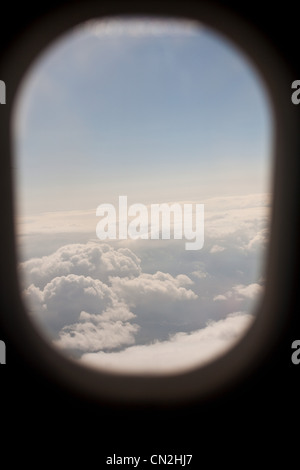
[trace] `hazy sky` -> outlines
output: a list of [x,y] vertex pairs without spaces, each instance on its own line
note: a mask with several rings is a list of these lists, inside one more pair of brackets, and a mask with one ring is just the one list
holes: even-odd
[[[157,20],[111,20],[90,22],[58,41],[34,65],[21,90],[15,113],[15,172],[17,188],[18,227],[22,281],[27,305],[33,316],[56,344],[81,360],[98,365],[140,371],[164,371],[201,362],[231,344],[253,319],[253,308],[263,290],[263,256],[268,237],[270,198],[272,121],[266,97],[256,75],[239,52],[206,28],[187,22],[182,23]],[[205,240],[203,249],[193,252],[185,251],[183,240],[129,240],[104,243],[96,238],[96,207],[103,203],[116,204],[120,195],[127,195],[129,204],[191,201],[205,204]]]

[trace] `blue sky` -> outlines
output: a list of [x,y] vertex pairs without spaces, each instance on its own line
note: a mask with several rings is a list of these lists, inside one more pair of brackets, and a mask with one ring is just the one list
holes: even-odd
[[111,23],[110,29],[93,26],[83,28],[72,34],[60,45],[53,46],[34,66],[20,100],[18,116],[18,161],[19,175],[26,212],[33,213],[51,210],[71,210],[92,208],[121,194],[129,194],[136,201],[151,203],[155,200],[186,199],[264,191],[267,183],[271,134],[270,115],[266,99],[252,70],[237,51],[205,28],[196,28],[189,24],[166,27],[162,24],[152,34],[146,22],[136,35],[130,34],[130,25],[118,31],[118,22]]
[[[266,96],[257,75],[237,49],[211,31],[190,22],[109,19],[101,22],[89,22],[58,41],[34,64],[23,85],[16,105],[14,122],[17,225],[21,280],[24,298],[30,315],[46,336],[62,350],[86,364],[125,370],[156,373],[173,371],[205,362],[234,343],[251,323],[264,285],[264,257],[267,244],[271,201],[270,186],[272,170],[272,120]],[[184,249],[184,240],[115,240],[104,243],[96,238],[96,207],[105,203],[117,204],[120,195],[128,195],[128,204],[191,202],[204,204],[205,218],[204,248],[190,253]]]

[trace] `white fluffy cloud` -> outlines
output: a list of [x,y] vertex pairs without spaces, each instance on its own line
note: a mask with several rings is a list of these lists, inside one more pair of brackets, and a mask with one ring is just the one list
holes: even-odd
[[63,246],[50,255],[39,258],[33,258],[20,264],[20,269],[25,275],[25,280],[27,285],[33,284],[40,287],[44,286],[56,277],[74,274],[88,276],[106,281],[109,275],[120,276],[137,276],[141,271],[140,264],[140,260],[131,250],[124,248],[114,249],[107,244],[98,244],[93,242],[85,244],[73,244]]
[[220,295],[216,295],[213,299],[213,301],[218,301],[227,300],[227,297],[225,295],[219,294]]
[[270,214],[270,194],[252,194],[243,196],[233,196],[213,198],[203,201],[205,206],[205,225],[206,237],[213,242],[218,242],[213,244],[219,246],[220,240],[234,242],[241,248],[249,250],[265,244],[268,237],[268,225]]
[[238,294],[240,297],[249,298],[251,299],[255,298],[262,292],[263,288],[262,286],[256,283],[251,283],[253,284],[245,285],[237,285],[233,287],[234,292]]
[[218,301],[232,299],[234,296],[235,300],[251,299],[255,299],[256,298],[262,293],[263,289],[262,285],[261,285],[257,283],[253,283],[248,285],[244,285],[240,284],[235,286],[224,294],[220,294],[216,295],[213,299],[214,301]]
[[191,275],[196,278],[199,279],[205,279],[207,277],[207,273],[199,269],[200,270],[198,270],[191,272]]
[[269,229],[267,228],[263,228],[253,235],[245,246],[246,249],[250,251],[254,251],[258,249],[262,246],[265,247],[267,243],[267,241],[269,237]]
[[110,278],[112,287],[121,299],[132,305],[151,302],[160,302],[166,300],[170,302],[176,302],[182,300],[187,300],[196,299],[197,295],[192,290],[185,287],[186,285],[190,286],[193,282],[187,275],[178,275],[175,277],[167,273],[158,272],[154,274],[147,274],[143,273],[139,276],[135,278],[122,278],[118,277]]
[[58,331],[66,325],[72,324],[79,320],[81,312],[87,310],[90,314],[101,315],[110,313],[110,317],[115,319],[126,320],[134,316],[129,310],[127,305],[119,301],[119,300],[113,289],[98,279],[72,274],[66,276],[56,277],[45,286],[43,290],[31,284],[24,292],[25,297],[34,308],[34,314],[38,315],[38,319],[53,331]]
[[87,352],[115,348],[135,343],[135,335],[140,329],[140,325],[131,321],[137,317],[141,319],[154,310],[163,321],[167,322],[176,302],[187,302],[197,299],[197,295],[189,288],[194,283],[188,276],[180,274],[174,277],[170,274],[159,272],[152,274],[141,273],[140,260],[127,248],[114,249],[106,245],[90,243],[86,245],[77,244],[64,246],[51,255],[30,260],[22,265],[29,270],[29,276],[36,282],[30,284],[24,291],[24,296],[32,310],[32,315],[55,339],[55,344],[61,347]]
[[129,371],[143,373],[166,373],[182,371],[205,363],[217,357],[233,346],[250,325],[253,320],[253,316],[242,312],[238,312],[227,316],[225,319],[214,322],[210,322],[206,327],[190,333],[178,333],[174,335],[167,341],[155,342],[148,345],[137,345],[128,347],[121,351],[108,353],[102,352],[84,354],[81,359],[85,364],[100,368],[106,368],[119,372],[125,369]]
[[118,313],[120,313],[120,317],[130,319],[135,316],[125,308],[120,311],[113,310],[111,315],[107,311],[102,315],[92,315],[86,312],[81,312],[78,323],[63,327],[59,335],[59,340],[55,341],[56,345],[63,348],[78,349],[82,351],[98,351],[104,349],[109,349],[131,344],[135,342],[134,334],[138,331],[139,326],[126,321],[125,322],[118,318]]
[[[112,244],[96,242],[67,244],[49,255],[22,262],[19,271],[23,273],[24,295],[32,315],[58,347],[69,350],[77,355],[83,354],[83,360],[103,366],[136,370],[143,367],[148,370],[157,369],[159,363],[163,370],[186,366],[206,360],[225,348],[239,336],[251,319],[248,315],[227,316],[232,312],[239,310],[250,312],[263,289],[260,280],[261,274],[257,267],[260,262],[260,256],[268,238],[267,222],[269,209],[267,198],[260,195],[235,198],[218,198],[205,201],[206,240],[203,249],[192,253],[185,251],[179,240],[122,240]],[[203,327],[212,318],[219,321]]]

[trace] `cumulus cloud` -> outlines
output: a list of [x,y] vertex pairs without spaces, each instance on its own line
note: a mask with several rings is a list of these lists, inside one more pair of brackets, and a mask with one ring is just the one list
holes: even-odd
[[246,286],[244,285],[238,285],[233,287],[233,291],[239,295],[239,296],[252,299],[258,296],[262,291],[263,287],[260,285],[256,283],[252,283],[252,284]]
[[[85,352],[90,351],[97,351],[105,349],[109,349],[131,344],[135,342],[134,334],[138,331],[139,327],[137,324],[132,324],[126,321],[122,321],[121,318],[129,319],[135,316],[125,308],[125,310],[118,311],[112,310],[112,316],[107,311],[102,315],[92,315],[86,312],[81,312],[78,323],[63,327],[59,334],[59,339],[54,342],[57,346],[64,348],[80,350]],[[120,312],[120,318],[118,316]]]
[[248,285],[241,285],[243,284],[236,285],[230,290],[228,290],[225,294],[221,294],[217,295],[213,298],[214,301],[218,301],[231,299],[235,296],[235,300],[251,299],[255,299],[256,298],[261,294],[263,290],[263,286],[257,283],[252,283]]
[[190,289],[188,289],[184,286],[193,284],[193,281],[187,275],[178,275],[175,277],[167,273],[158,272],[154,274],[148,274],[144,273],[133,279],[116,277],[110,278],[111,284],[113,289],[121,299],[132,305],[136,305],[142,302],[145,304],[151,301],[159,302],[165,299],[169,301],[175,302],[179,300],[186,300],[197,299],[197,295]]
[[[192,253],[185,251],[181,240],[122,240],[112,244],[98,242],[66,244],[47,256],[32,258],[20,264],[24,288],[24,296],[32,316],[55,343],[60,348],[104,366],[117,367],[117,363],[126,370],[143,367],[150,371],[160,361],[165,371],[168,363],[184,367],[209,358],[212,354],[228,346],[242,332],[248,317],[244,314],[228,316],[233,311],[251,312],[253,306],[263,289],[263,283],[258,266],[261,262],[261,253],[268,239],[268,200],[260,195],[237,198],[216,198],[205,201],[206,242],[203,249]],[[227,340],[220,332],[228,331]],[[215,324],[206,324],[211,319],[215,319]],[[217,335],[208,337],[213,330]]]
[[101,315],[110,313],[110,317],[125,320],[133,317],[126,304],[120,302],[113,289],[98,279],[71,274],[67,276],[56,277],[47,284],[42,290],[32,284],[24,291],[24,296],[34,308],[34,313],[42,323],[53,331],[57,332],[66,325],[72,324],[78,320],[82,311],[87,310],[90,314]]
[[213,299],[213,301],[227,300],[227,297],[224,295],[218,294],[220,295],[216,295]]
[[185,370],[206,363],[227,351],[241,336],[251,324],[253,320],[253,316],[242,312],[236,312],[217,322],[210,322],[206,327],[190,333],[185,333],[181,332],[174,335],[167,341],[156,342],[146,345],[137,345],[128,347],[122,351],[109,353],[101,352],[84,354],[81,359],[86,364],[94,367],[105,368],[119,372],[125,369],[130,372],[141,373],[155,373],[153,374],[176,372]]
[[267,243],[267,241],[269,237],[269,230],[268,228],[264,228],[260,230],[250,238],[249,242],[245,245],[245,248],[250,251],[255,251],[262,246],[265,247]]
[[[197,295],[189,287],[194,283],[188,276],[181,274],[174,276],[168,273],[158,272],[151,274],[141,273],[140,260],[134,253],[127,248],[114,249],[107,245],[90,243],[86,245],[78,244],[63,246],[51,255],[33,259],[22,264],[28,271],[28,277],[35,282],[24,289],[24,296],[32,312],[32,317],[38,320],[40,324],[55,340],[55,344],[66,349],[72,349],[86,352],[118,347],[134,343],[136,334],[141,329],[141,323],[145,328],[145,319],[149,313],[154,323],[157,318],[166,323],[172,317],[175,304],[197,299]],[[147,327],[143,334],[149,337],[154,334],[151,326],[147,334]],[[136,318],[140,324],[131,322]]]
[[74,274],[86,276],[90,276],[106,281],[109,275],[121,276],[137,276],[141,271],[140,260],[132,251],[127,248],[114,249],[107,244],[99,244],[91,242],[86,244],[72,244],[63,246],[50,255],[39,258],[33,258],[20,264],[20,269],[25,275],[25,280],[28,285],[33,284],[41,288],[56,277]]

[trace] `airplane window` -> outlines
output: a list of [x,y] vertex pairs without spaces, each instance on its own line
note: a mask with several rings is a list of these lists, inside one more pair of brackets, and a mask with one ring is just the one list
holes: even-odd
[[269,238],[269,224],[272,196],[270,188],[272,168],[271,152],[272,132],[271,112],[264,86],[254,68],[235,46],[211,29],[194,21],[153,18],[125,18],[119,17],[85,22],[55,42],[31,67],[20,89],[14,114],[16,222],[21,291],[29,316],[44,338],[65,355],[83,365],[116,372],[152,374],[165,374],[183,371],[207,363],[231,348],[245,333],[255,320],[256,310],[264,290],[264,261]]

